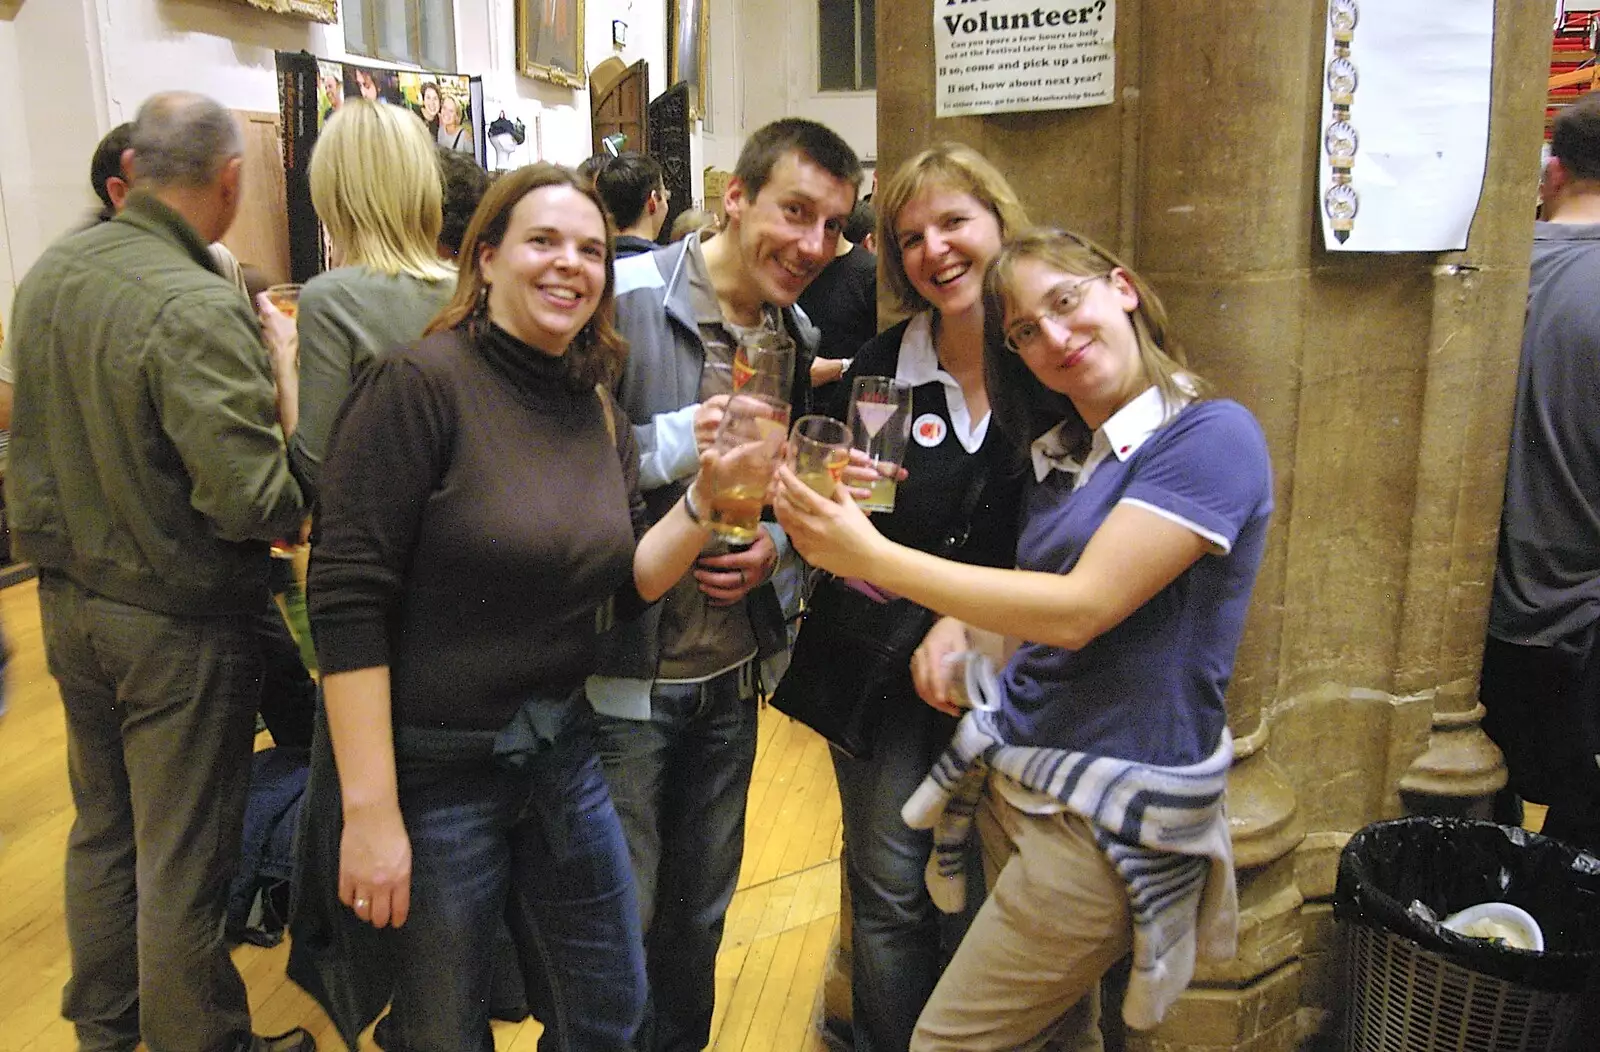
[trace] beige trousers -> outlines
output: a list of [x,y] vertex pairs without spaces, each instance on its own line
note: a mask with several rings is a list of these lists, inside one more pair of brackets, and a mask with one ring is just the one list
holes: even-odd
[[1125,886],[1096,843],[1088,821],[1072,814],[1034,815],[1020,811],[1005,801],[990,783],[976,816],[990,893],[919,1018],[911,1052],[1032,1052],[1049,1049],[1096,1052],[1103,1047],[1098,1027],[1100,979],[1131,948],[1131,924]]

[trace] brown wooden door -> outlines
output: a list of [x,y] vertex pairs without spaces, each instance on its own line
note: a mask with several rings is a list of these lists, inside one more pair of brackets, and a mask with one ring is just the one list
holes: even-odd
[[233,111],[244,131],[243,184],[242,200],[237,217],[222,241],[241,262],[257,267],[271,283],[288,282],[290,266],[283,153],[279,137],[279,116],[273,112]]
[[626,136],[625,150],[641,153],[649,152],[647,112],[648,72],[647,61],[639,60],[612,84],[592,91],[592,151],[597,154],[604,152],[602,141],[606,136],[619,132]]

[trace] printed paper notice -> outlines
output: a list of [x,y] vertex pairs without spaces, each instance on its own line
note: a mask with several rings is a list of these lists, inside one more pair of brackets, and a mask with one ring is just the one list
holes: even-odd
[[934,0],[937,117],[969,116],[1009,112],[1069,109],[1109,104],[1113,101],[1115,0],[1079,0],[1075,3],[1032,0]]
[[1464,249],[1481,193],[1487,154],[1495,0],[1329,0],[1319,167],[1319,207],[1328,251],[1444,251]]

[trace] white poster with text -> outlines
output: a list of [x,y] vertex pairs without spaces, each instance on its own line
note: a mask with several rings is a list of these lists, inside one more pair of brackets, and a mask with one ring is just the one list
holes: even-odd
[[1011,112],[1067,109],[1109,104],[1113,101],[1115,0],[1093,0],[1056,4],[1034,0],[934,0],[937,117],[967,116]]

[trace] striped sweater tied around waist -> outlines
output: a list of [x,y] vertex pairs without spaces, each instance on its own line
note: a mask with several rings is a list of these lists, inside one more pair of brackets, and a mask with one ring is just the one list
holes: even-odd
[[[925,878],[933,900],[943,912],[959,912],[965,901],[963,855],[973,817],[990,772],[1055,801],[1090,823],[1099,846],[1127,887],[1133,930],[1133,968],[1123,1010],[1124,1022],[1140,1031],[1156,1026],[1192,978],[1196,959],[1215,961],[1231,959],[1237,946],[1238,909],[1225,800],[1226,777],[1233,757],[1231,737],[1225,728],[1217,749],[1203,762],[1187,767],[1162,767],[1061,749],[1013,746],[1001,740],[992,705],[966,712],[949,747],[901,811],[909,827],[934,830],[934,849]],[[990,702],[999,696],[991,669],[982,690]]]

